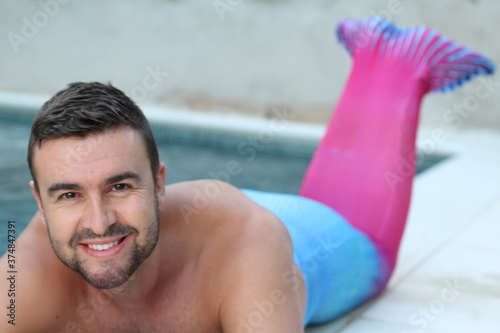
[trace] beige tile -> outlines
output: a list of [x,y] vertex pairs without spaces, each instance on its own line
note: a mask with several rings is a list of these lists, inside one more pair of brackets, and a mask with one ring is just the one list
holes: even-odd
[[475,221],[474,221],[457,236],[456,242],[468,246],[472,246],[477,248],[486,249],[500,250],[500,196],[494,202],[490,209],[485,209],[484,213]]
[[404,275],[420,262],[430,256],[442,244],[450,240],[476,220],[500,197],[500,177],[496,177],[500,163],[500,154],[483,153],[471,153],[466,156],[459,156],[416,178],[409,219],[402,244],[398,266],[397,275]]
[[500,332],[500,320],[498,320],[498,309],[500,309],[500,265],[495,264],[500,260],[500,251],[488,251],[465,247],[458,243],[448,246],[413,273],[393,289],[387,291],[380,300],[364,312],[363,317],[405,325],[417,331],[431,329],[441,331],[449,330],[456,333],[467,332],[474,330],[484,332]]
[[406,326],[392,323],[370,319],[362,318],[351,323],[347,326],[338,332],[345,333],[409,333],[412,331],[408,331]]

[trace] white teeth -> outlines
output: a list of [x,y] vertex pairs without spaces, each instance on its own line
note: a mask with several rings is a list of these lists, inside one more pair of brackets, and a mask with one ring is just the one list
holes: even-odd
[[88,247],[95,250],[101,251],[106,250],[117,245],[120,241],[119,240],[108,244],[87,244]]

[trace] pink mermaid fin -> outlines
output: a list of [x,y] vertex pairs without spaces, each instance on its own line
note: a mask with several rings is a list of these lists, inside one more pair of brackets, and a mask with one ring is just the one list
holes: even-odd
[[338,38],[353,58],[353,67],[326,133],[319,146],[308,169],[299,194],[323,203],[337,211],[372,240],[387,257],[392,270],[396,262],[399,246],[406,222],[416,161],[415,142],[422,98],[428,91],[450,91],[479,74],[491,74],[495,67],[490,60],[425,27],[399,28],[384,19],[374,17],[361,20],[345,20],[340,23],[337,30]]

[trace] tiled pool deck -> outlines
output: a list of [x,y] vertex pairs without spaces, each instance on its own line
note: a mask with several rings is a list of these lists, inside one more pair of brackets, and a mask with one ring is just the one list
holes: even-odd
[[437,165],[416,178],[408,224],[403,241],[397,269],[386,291],[377,299],[348,315],[330,324],[307,329],[306,333],[411,333],[416,332],[439,333],[468,333],[472,332],[491,333],[500,332],[500,134],[476,132],[460,132],[441,146],[455,156]]

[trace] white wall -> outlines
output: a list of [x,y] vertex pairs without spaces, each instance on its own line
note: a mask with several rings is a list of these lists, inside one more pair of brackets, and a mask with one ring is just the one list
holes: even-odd
[[[400,26],[424,24],[488,56],[500,65],[500,44],[497,39],[500,28],[500,1],[490,0],[465,1],[439,0],[308,0],[206,0],[108,0],[60,0],[20,1],[0,0],[0,90],[51,95],[72,81],[110,81],[143,103],[216,111],[248,113],[265,116],[267,111],[275,105],[285,105],[298,114],[296,120],[326,123],[346,80],[351,62],[332,34],[338,19],[348,17],[358,18],[376,14],[389,18]],[[476,80],[452,94],[429,96],[424,103],[423,124],[428,127],[449,127],[453,128],[484,127],[500,129],[500,79],[497,75],[492,78],[496,83],[490,96],[478,99],[474,93],[482,81]],[[456,104],[468,107],[461,113],[454,113],[453,121],[448,118]],[[227,12],[218,12],[214,4],[226,5]]]

